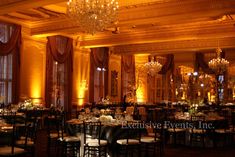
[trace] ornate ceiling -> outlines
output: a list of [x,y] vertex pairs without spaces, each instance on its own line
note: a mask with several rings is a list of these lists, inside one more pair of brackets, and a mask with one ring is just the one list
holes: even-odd
[[66,15],[66,0],[0,0],[0,20],[17,23],[29,28],[31,35],[38,36],[42,36],[59,34],[69,36],[80,41],[80,47],[90,47],[113,46],[116,53],[158,53],[190,51],[210,49],[215,49],[218,45],[223,48],[235,48],[235,0],[119,0],[120,7],[118,19],[118,23],[114,26],[100,33],[93,35],[87,35],[80,31],[79,26],[71,21]]

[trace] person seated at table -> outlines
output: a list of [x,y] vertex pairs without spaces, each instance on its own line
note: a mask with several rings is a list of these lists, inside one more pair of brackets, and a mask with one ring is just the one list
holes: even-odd
[[206,96],[203,100],[203,104],[206,106],[210,105],[209,104],[208,99]]
[[127,103],[127,95],[124,95],[123,97],[122,106],[122,110],[125,111],[126,111]]

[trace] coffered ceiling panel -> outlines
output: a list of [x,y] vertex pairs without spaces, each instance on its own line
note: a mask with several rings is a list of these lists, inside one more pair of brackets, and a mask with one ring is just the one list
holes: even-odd
[[[36,36],[43,36],[60,34],[72,37],[78,41],[82,47],[91,47],[112,46],[116,47],[117,52],[124,51],[126,50],[119,47],[124,47],[128,49],[134,45],[143,49],[148,52],[148,46],[144,49],[143,45],[164,43],[164,47],[160,47],[159,51],[183,49],[194,50],[196,46],[189,46],[188,43],[191,43],[203,49],[202,41],[210,41],[210,45],[204,45],[205,49],[216,47],[217,40],[229,41],[229,39],[233,39],[229,43],[222,45],[226,48],[231,47],[234,41],[235,35],[235,20],[235,0],[119,0],[120,8],[118,14],[118,20],[116,24],[99,33],[92,35],[86,34],[81,31],[78,23],[75,23],[66,16],[66,0],[2,0],[0,3],[0,20],[16,23],[20,24],[30,29],[31,35]],[[176,43],[173,47],[168,45]]]

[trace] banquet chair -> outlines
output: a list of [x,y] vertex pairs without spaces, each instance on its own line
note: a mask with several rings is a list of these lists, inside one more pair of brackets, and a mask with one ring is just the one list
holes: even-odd
[[14,113],[12,121],[11,139],[11,141],[10,145],[4,146],[0,146],[0,157],[12,157],[10,156],[19,157],[24,157],[29,154],[28,153],[25,149],[24,149],[16,146],[15,143],[17,133],[18,129],[16,124],[15,121],[16,117],[15,113]]
[[42,123],[43,117],[42,119],[43,115],[42,110],[30,110],[26,111],[26,118],[31,119],[34,121],[35,120],[37,120],[37,124],[39,128],[42,128],[43,122]]
[[159,150],[159,155],[160,157],[163,156],[164,144],[164,125],[163,121],[161,122],[157,122],[152,126],[151,126],[153,129],[153,134],[149,134],[146,136],[141,136],[141,145],[143,145],[144,146],[140,148],[143,148],[144,156],[148,157],[150,154],[148,153],[152,153],[151,157],[152,156],[157,156],[156,151]]
[[103,156],[106,157],[107,155],[107,146],[108,142],[105,140],[101,139],[101,122],[83,122],[84,140],[84,151],[83,156],[85,157],[87,154],[88,156],[92,155],[90,156],[97,155],[98,153],[99,157]]
[[34,156],[35,144],[36,138],[36,134],[39,127],[39,119],[36,118],[38,117],[26,117],[25,120],[24,130],[23,134],[20,134],[20,137],[16,140],[15,145],[21,148],[23,148],[29,152],[32,156]]
[[153,114],[153,118],[150,120],[155,122],[156,121],[162,121],[166,120],[166,114],[163,109],[157,108],[155,108]]
[[64,125],[65,125],[64,121],[65,116],[64,112],[58,111],[60,112],[55,112],[54,116],[50,119],[47,121],[47,125],[48,143],[48,153],[50,156],[51,150],[53,147],[58,157],[60,155],[64,157],[64,156],[68,157],[75,157],[78,155],[80,155],[80,137],[74,136],[69,136],[65,133],[65,129]]
[[57,142],[57,141],[59,138],[65,136],[63,135],[64,131],[63,133],[61,126],[62,127],[63,120],[62,113],[58,111],[55,111],[51,112],[45,120],[46,130],[47,128],[48,145],[47,144],[48,148],[48,151],[49,157],[51,153],[51,149],[55,151],[56,150]]
[[231,127],[230,128],[231,132],[230,132],[232,139],[232,144],[235,144],[234,135],[235,137],[235,111],[231,112]]
[[190,146],[193,146],[194,143],[202,143],[203,147],[205,147],[205,141],[206,131],[203,127],[199,126],[204,123],[205,123],[205,116],[200,116],[194,115],[192,116],[191,117],[191,124],[193,124],[193,127],[189,129],[190,137]]
[[[125,157],[130,156],[141,156],[141,132],[142,130],[139,126],[138,128],[139,124],[138,122],[127,122],[126,126],[125,126],[121,129],[125,129],[126,134],[125,138],[121,139],[118,139],[116,142],[119,148],[118,155],[119,156],[120,156],[124,155]],[[136,155],[137,154],[139,155]]]
[[146,108],[144,107],[138,107],[138,113],[140,117],[140,120],[143,121],[147,121],[147,115]]
[[227,144],[227,140],[231,132],[231,130],[229,128],[229,124],[227,119],[223,120],[217,121],[215,121],[213,125],[215,129],[214,130],[214,134],[213,139],[214,147],[217,147],[218,140],[220,143],[222,140],[224,146],[225,145]]
[[174,147],[175,146],[179,144],[182,144],[182,141],[184,146],[185,144],[186,139],[185,138],[186,128],[180,126],[180,125],[178,126],[174,124],[184,123],[183,122],[182,120],[178,120],[174,118],[172,118],[172,119],[168,121],[172,124],[173,124],[173,128],[172,126],[166,126],[167,128],[168,137],[172,137]]
[[235,111],[231,112],[231,128],[232,132],[235,132]]
[[[58,143],[59,145],[57,147],[57,155],[61,155],[59,156],[66,157],[75,157],[80,156],[80,145],[81,147],[80,137],[72,136],[68,136],[66,137],[62,137],[58,139]],[[58,153],[60,149],[61,153],[59,154]]]
[[80,155],[81,137],[77,135],[75,136],[68,135],[66,132],[65,123],[65,115],[62,115],[61,120],[60,124],[59,122],[60,128],[60,136],[57,140],[56,151],[57,155],[59,155],[63,157],[75,157],[80,156]]
[[126,114],[132,115],[133,117],[134,113],[134,107],[132,106],[130,106],[126,108]]

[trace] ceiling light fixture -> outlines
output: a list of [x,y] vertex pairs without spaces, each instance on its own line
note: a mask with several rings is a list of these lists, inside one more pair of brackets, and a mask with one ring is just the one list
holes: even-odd
[[229,62],[225,59],[221,57],[222,50],[220,49],[222,48],[217,48],[216,50],[217,58],[215,58],[211,60],[210,60],[208,64],[211,69],[217,74],[221,74],[226,71],[229,65]]
[[158,62],[159,61],[154,61],[154,57],[152,57],[150,62],[148,62],[144,64],[144,68],[146,71],[150,76],[154,76],[161,70],[162,66],[163,65]]
[[114,25],[117,20],[117,11],[119,7],[117,0],[69,0],[67,3],[67,13],[70,18],[79,24],[80,28],[87,33],[93,34],[97,32],[102,31],[112,25]]

